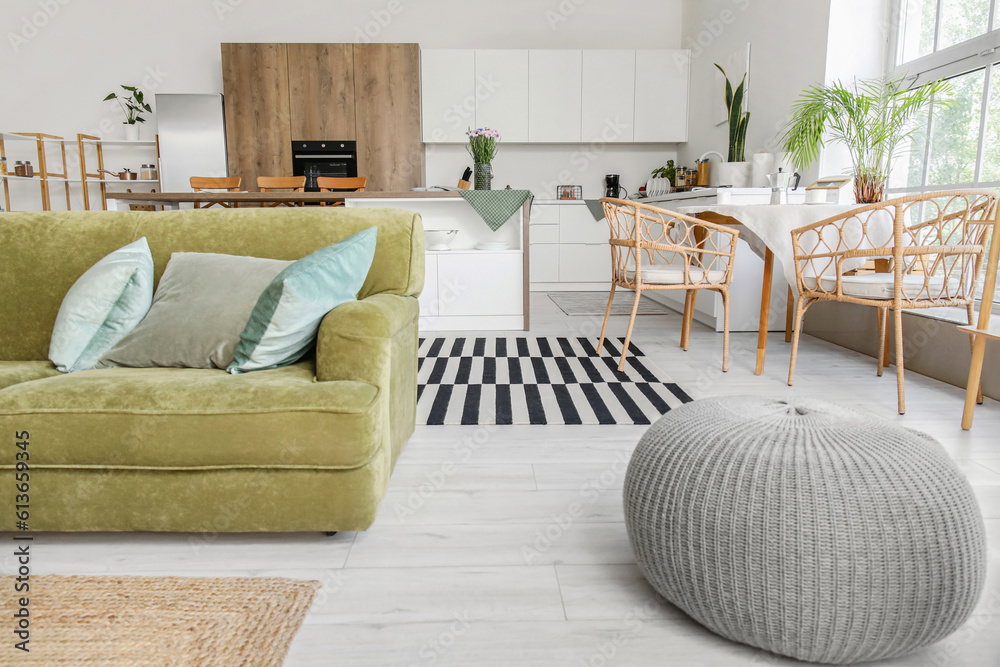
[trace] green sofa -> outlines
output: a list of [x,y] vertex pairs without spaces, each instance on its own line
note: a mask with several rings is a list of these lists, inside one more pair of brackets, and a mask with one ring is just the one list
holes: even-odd
[[[373,524],[396,460],[415,426],[418,303],[424,277],[424,241],[420,215],[390,209],[296,208],[290,209],[192,210],[149,213],[64,212],[0,214],[0,471],[5,499],[0,530],[15,530],[14,492],[17,452],[29,450],[29,531],[148,531],[271,532],[363,530]],[[75,280],[104,255],[143,236],[149,241],[158,281],[172,252],[209,252],[295,260],[371,226],[379,227],[375,260],[357,301],[344,304],[328,314],[320,327],[315,358],[280,369],[231,376],[224,371],[167,368],[94,370],[62,375],[47,359],[50,336],[61,301]],[[18,447],[18,434],[25,432],[29,444]]]

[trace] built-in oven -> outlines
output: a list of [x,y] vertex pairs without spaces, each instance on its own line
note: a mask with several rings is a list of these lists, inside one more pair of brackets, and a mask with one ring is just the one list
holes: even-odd
[[354,177],[358,176],[357,157],[357,141],[292,141],[293,174],[306,176],[305,191],[310,192],[318,192],[317,177]]

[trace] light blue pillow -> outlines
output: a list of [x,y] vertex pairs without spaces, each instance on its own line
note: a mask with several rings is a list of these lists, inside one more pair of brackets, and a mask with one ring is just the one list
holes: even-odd
[[153,293],[154,272],[153,261],[147,241],[145,237],[111,253],[97,262],[76,281],[64,298],[57,316],[50,343],[49,358],[62,373],[93,369],[103,356],[138,325],[150,309]]
[[325,248],[295,262],[277,275],[260,296],[240,337],[234,360],[228,367],[229,373],[240,373],[289,365],[303,357],[314,342],[323,317],[340,304],[354,300],[366,279],[374,257],[378,229],[372,226],[334,245]]

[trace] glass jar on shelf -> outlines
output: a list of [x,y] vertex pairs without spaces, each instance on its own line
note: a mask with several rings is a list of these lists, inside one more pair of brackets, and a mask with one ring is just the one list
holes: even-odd
[[14,171],[14,175],[20,177],[26,177],[26,170],[25,165],[23,161],[15,161]]
[[35,172],[33,167],[30,161],[25,161],[25,176],[29,177],[33,177]]

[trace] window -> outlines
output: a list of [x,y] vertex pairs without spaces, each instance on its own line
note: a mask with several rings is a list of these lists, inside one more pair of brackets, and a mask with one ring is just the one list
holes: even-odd
[[941,112],[932,121],[929,115],[923,131],[913,138],[896,161],[889,182],[889,192],[898,195],[954,188],[983,188],[1000,190],[1000,0],[895,0],[893,25],[899,28],[890,41],[888,71],[890,75],[906,75],[916,85],[944,78],[951,82],[953,93],[951,108]]

